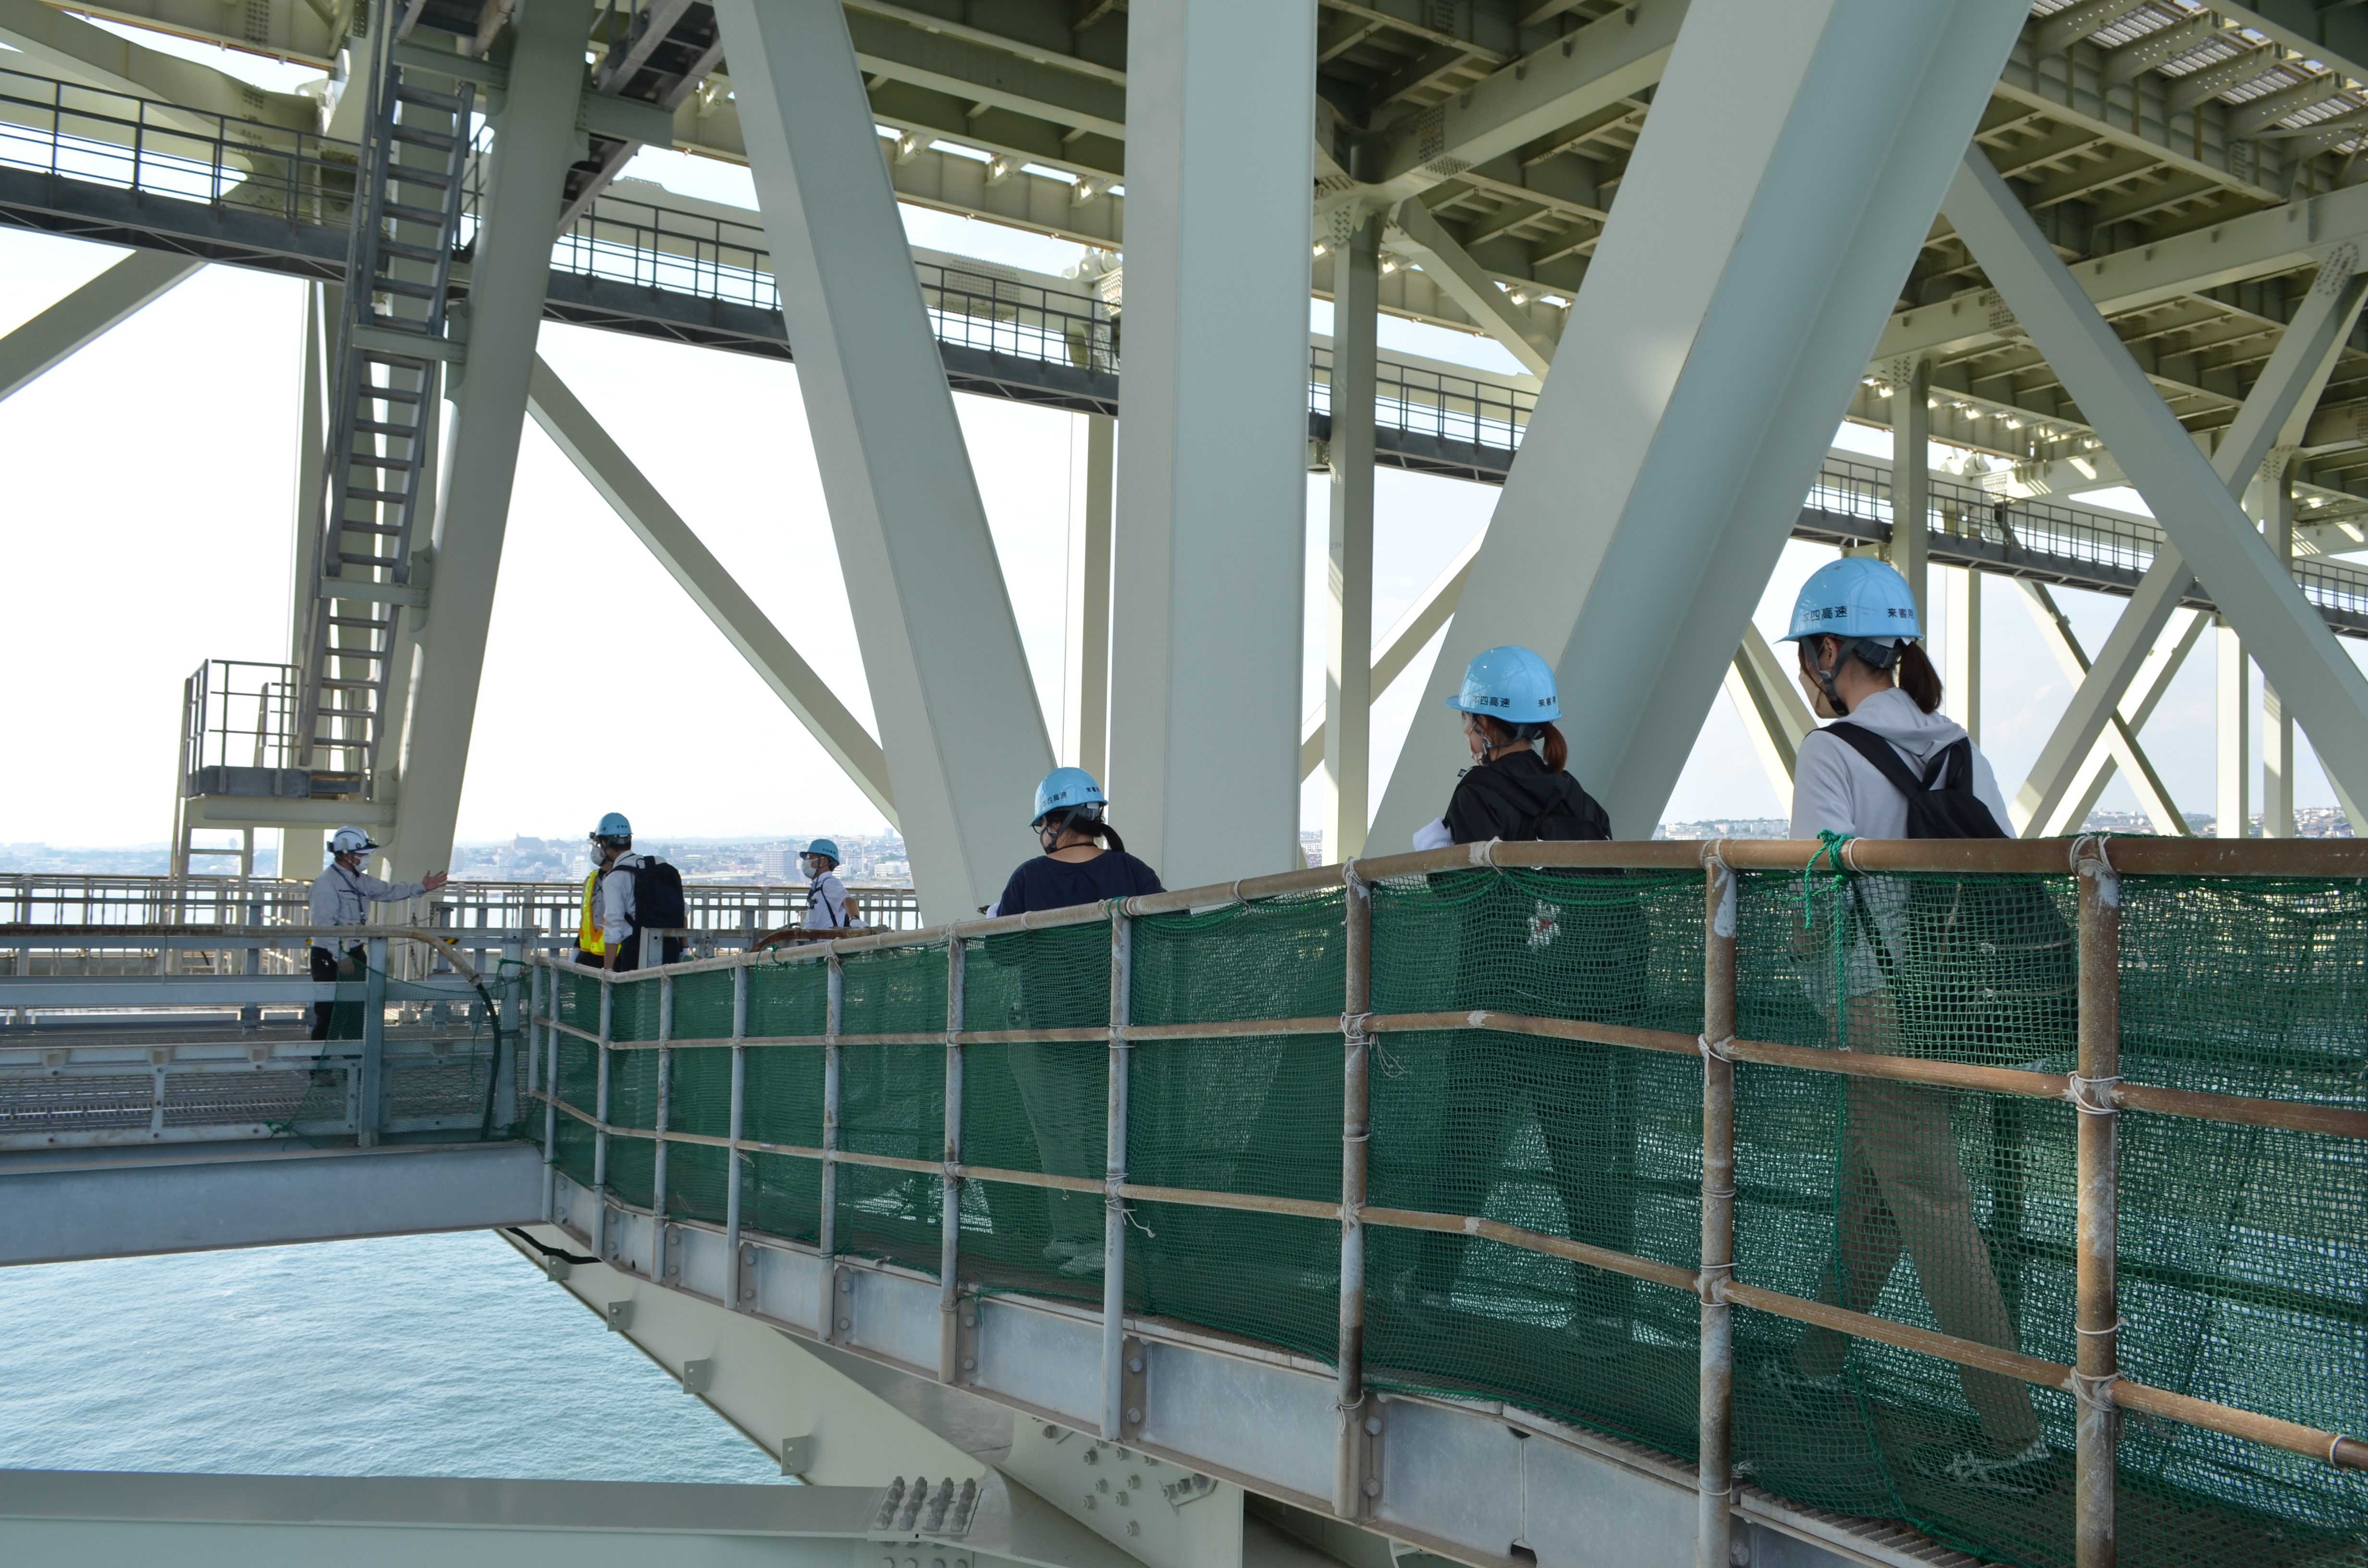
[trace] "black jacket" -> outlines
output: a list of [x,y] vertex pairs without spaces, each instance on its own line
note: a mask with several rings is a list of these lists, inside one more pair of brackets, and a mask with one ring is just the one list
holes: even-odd
[[1498,838],[1508,840],[1608,840],[1613,836],[1606,812],[1566,771],[1548,772],[1536,750],[1525,748],[1468,769],[1458,783],[1443,820],[1455,844]]

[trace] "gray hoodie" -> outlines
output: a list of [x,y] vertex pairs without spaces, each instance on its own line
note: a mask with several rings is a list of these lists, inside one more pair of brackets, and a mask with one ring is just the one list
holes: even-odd
[[[1907,834],[1907,803],[1897,789],[1845,742],[1820,730],[1804,737],[1798,753],[1791,831],[1793,838],[1814,838],[1825,830],[1870,838],[1900,838]],[[1920,775],[1941,750],[1967,735],[1964,727],[1938,713],[1924,713],[1905,692],[1893,687],[1865,699],[1847,719],[1883,738]],[[1973,753],[1973,789],[2007,834],[2014,829],[1989,763],[1976,746]]]

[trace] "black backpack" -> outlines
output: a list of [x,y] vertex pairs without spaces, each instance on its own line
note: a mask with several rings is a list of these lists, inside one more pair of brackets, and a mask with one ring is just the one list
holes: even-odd
[[1482,765],[1468,771],[1463,778],[1520,822],[1520,830],[1502,835],[1508,841],[1602,841],[1613,836],[1604,808],[1574,781],[1568,790],[1559,794],[1541,811],[1529,793],[1492,768]]
[[[644,929],[678,930],[689,925],[682,881],[678,869],[656,858],[644,857],[639,865],[622,869],[633,878],[634,928],[616,960],[615,968],[620,973],[644,966],[640,936]],[[677,962],[683,951],[683,939],[669,936],[662,939],[659,962]]]
[[[1998,1064],[2019,1064],[2077,1047],[2078,978],[2077,937],[2044,883],[2032,878],[1919,875],[1909,878],[1896,917],[1897,952],[1867,906],[1863,879],[1852,879],[1853,908],[1896,1003],[1906,1054]],[[1972,789],[1972,742],[1964,738],[1941,750],[1920,778],[1888,743],[1860,726],[1837,722],[1827,730],[1858,752],[1906,797],[1908,838],[2002,838],[2010,836]]]

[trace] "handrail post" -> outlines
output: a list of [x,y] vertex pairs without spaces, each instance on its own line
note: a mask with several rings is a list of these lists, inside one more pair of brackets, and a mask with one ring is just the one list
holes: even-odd
[[1126,1290],[1124,1184],[1127,1168],[1126,1147],[1129,1120],[1129,1047],[1126,1031],[1130,1021],[1132,918],[1121,903],[1112,906],[1109,1047],[1106,1104],[1105,1239],[1102,1345],[1103,1390],[1100,1437],[1114,1443],[1124,1437],[1124,1314]]
[[958,924],[948,932],[946,1038],[940,1266],[940,1335],[939,1357],[939,1381],[950,1384],[957,1381],[958,1346],[960,1216],[962,1183],[959,1174],[963,1090],[963,1056],[960,1036],[963,1024],[964,944]]
[[666,1137],[670,1124],[672,1051],[671,1046],[675,977],[662,972],[658,981],[659,997],[657,1103],[654,1129],[656,1134],[653,1168],[651,1265],[650,1278],[662,1281],[665,1276],[666,1191],[670,1153]]
[[359,1114],[359,1142],[361,1147],[373,1147],[379,1144],[386,1110],[384,1086],[384,1017],[387,939],[381,936],[367,938]]
[[2078,1037],[2078,1071],[2072,1085],[2077,1110],[2077,1349],[2073,1385],[2078,1420],[2076,1445],[2076,1562],[2078,1568],[2113,1568],[2116,1562],[2116,1472],[2119,1416],[2112,1392],[2118,1374],[2117,1230],[2119,1036],[2118,996],[2120,894],[2118,877],[2101,853],[2090,855],[2084,848],[2078,863],[2079,980]]
[[606,1247],[607,1182],[609,1145],[609,1049],[614,1003],[614,972],[604,971],[602,975],[598,1032],[593,1193],[595,1207],[590,1227],[590,1238],[595,1257],[605,1261],[609,1256]]
[[742,1170],[744,1162],[739,1144],[745,1134],[746,1048],[746,1043],[749,972],[746,960],[734,965],[734,979],[726,1187],[727,1305],[734,1311],[741,1311],[750,1291],[743,1272],[741,1250]]
[[837,1339],[839,1318],[835,1258],[837,1250],[836,1220],[840,1097],[843,1060],[842,1031],[844,1006],[844,973],[842,958],[834,940],[827,960],[825,1070],[817,1243],[819,1291],[817,1324],[818,1337],[825,1342]]
[[1724,1288],[1733,1276],[1735,1181],[1735,1065],[1727,1051],[1735,1034],[1736,1000],[1736,942],[1737,903],[1736,879],[1714,840],[1705,852],[1702,1143],[1701,1211],[1698,1481],[1698,1514],[1694,1558],[1696,1568],[1729,1568],[1732,1548],[1733,1310]]
[[[496,1020],[495,1027],[495,1048],[490,1072],[494,1087],[498,1091],[506,1056],[510,1071],[507,1100],[496,1098],[496,1117],[505,1127],[514,1127],[522,1121],[530,1104],[525,1081],[531,1069],[535,1038],[526,982],[520,972],[532,934],[530,928],[525,935],[506,941],[501,948],[503,984],[500,1012],[509,1018],[519,1049],[506,1052],[502,1047],[502,1032]],[[522,1011],[528,1015],[529,1021],[522,1036],[516,1033]],[[505,1105],[509,1115],[500,1115]]]
[[1356,1519],[1363,1510],[1366,1443],[1362,1357],[1365,1297],[1365,1242],[1360,1211],[1367,1199],[1370,1139],[1370,1017],[1372,987],[1370,888],[1350,861],[1344,866],[1345,981],[1341,1233],[1336,1409],[1338,1426],[1332,1508],[1341,1519]]
[[538,1007],[543,1014],[543,1043],[547,1066],[541,1077],[545,1095],[543,1150],[543,1192],[542,1217],[546,1225],[556,1221],[556,1131],[558,1120],[560,1031],[557,1021],[560,978],[546,954],[534,954]]

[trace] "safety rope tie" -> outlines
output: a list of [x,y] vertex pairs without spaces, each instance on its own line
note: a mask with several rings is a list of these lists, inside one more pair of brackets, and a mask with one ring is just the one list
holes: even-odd
[[2123,1380],[2119,1372],[2094,1377],[2073,1371],[2068,1376],[2065,1386],[2083,1410],[2108,1415],[2118,1407],[2112,1396],[2112,1386]]
[[2122,1080],[2119,1075],[2087,1077],[2076,1073],[2067,1076],[2066,1096],[2080,1114],[2093,1116],[2113,1116],[2118,1114],[2117,1091]]
[[1839,891],[1846,882],[1847,869],[1842,859],[1842,850],[1854,835],[1827,831],[1820,831],[1818,847],[1813,851],[1804,868],[1802,898],[1804,905],[1803,930],[1813,927],[1814,893],[1813,877],[1820,858],[1827,859],[1831,874],[1828,891]]
[[1351,1014],[1344,1014],[1341,1018],[1341,1028],[1344,1035],[1353,1038],[1371,1038],[1370,1021],[1373,1016],[1370,1011]]
[[2070,869],[2078,875],[2083,858],[2093,858],[2100,864],[2108,875],[2118,876],[2118,871],[2112,865],[2109,852],[2110,835],[2101,834],[2078,835],[2070,846]]
[[1711,1040],[1704,1035],[1697,1035],[1697,1051],[1706,1059],[1732,1063],[1736,1060],[1731,1051],[1736,1038],[1730,1033],[1715,1042]]
[[2128,1326],[2126,1317],[2117,1316],[2113,1324],[2100,1329],[2090,1329],[2075,1326],[2076,1335],[2094,1336],[2104,1336],[2116,1335]]

